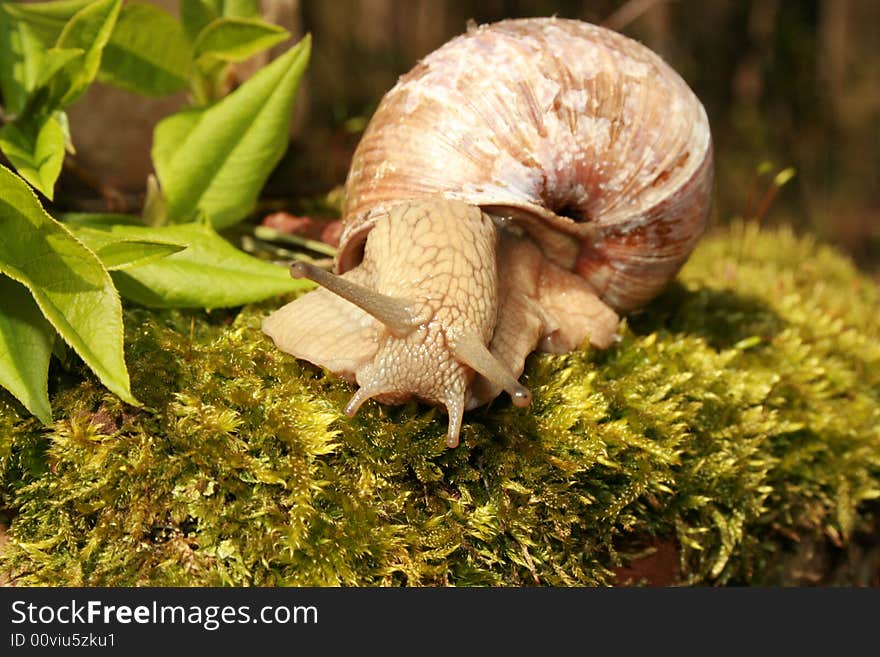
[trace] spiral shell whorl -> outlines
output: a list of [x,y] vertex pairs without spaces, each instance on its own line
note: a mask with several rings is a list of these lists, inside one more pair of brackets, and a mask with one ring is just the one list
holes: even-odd
[[551,18],[510,20],[473,29],[428,55],[383,98],[356,151],[347,182],[344,231],[338,269],[343,272],[357,263],[357,252],[376,215],[407,199],[436,195],[459,199],[501,215],[510,212],[530,232],[528,217],[576,239],[581,247],[573,252],[559,252],[536,231],[534,236],[550,258],[582,275],[603,299],[619,310],[634,309],[654,296],[681,267],[701,234],[707,219],[712,175],[711,137],[705,111],[683,80],[653,52],[618,33],[578,21]]

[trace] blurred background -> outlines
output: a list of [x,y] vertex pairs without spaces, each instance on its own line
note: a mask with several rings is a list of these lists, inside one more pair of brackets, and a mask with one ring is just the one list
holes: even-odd
[[[880,2],[874,0],[551,0],[262,0],[264,16],[298,36],[310,31],[313,37],[312,60],[298,99],[290,149],[265,190],[269,208],[297,211],[297,200],[322,195],[344,181],[350,158],[362,130],[382,95],[423,56],[463,30],[469,18],[481,23],[512,17],[556,15],[609,26],[648,45],[674,67],[704,102],[713,128],[717,167],[713,223],[718,226],[755,207],[777,172],[792,166],[797,175],[779,191],[762,221],[766,224],[788,223],[848,252],[862,269],[880,277]],[[78,173],[120,191],[130,207],[140,203],[149,166],[149,147],[153,123],[183,103],[183,98],[143,99],[96,84],[70,111]],[[59,202],[84,208],[93,202],[67,171],[60,184]],[[239,71],[242,79],[265,60],[256,60]],[[156,1],[176,16],[177,1]]]

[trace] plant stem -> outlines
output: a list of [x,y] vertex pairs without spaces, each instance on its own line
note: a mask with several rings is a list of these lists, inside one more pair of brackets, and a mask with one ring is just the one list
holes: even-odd
[[254,234],[258,239],[277,242],[294,245],[331,257],[335,256],[337,252],[336,248],[321,241],[305,238],[295,235],[288,234],[266,226],[258,226],[254,228]]

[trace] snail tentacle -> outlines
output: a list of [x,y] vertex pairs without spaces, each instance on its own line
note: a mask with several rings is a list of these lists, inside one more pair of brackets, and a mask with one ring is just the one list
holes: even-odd
[[446,445],[451,448],[457,447],[459,443],[459,436],[462,424],[465,407],[463,395],[458,397],[448,400],[444,404],[447,410],[448,418],[448,423]]
[[349,280],[325,271],[309,263],[298,261],[290,265],[290,273],[293,278],[305,278],[311,280],[327,290],[359,307],[383,324],[395,335],[402,337],[410,333],[422,320],[410,310],[411,305],[405,301],[382,294]]
[[378,392],[361,385],[350,399],[344,410],[345,414],[349,417],[354,417],[357,413],[364,402],[375,396]]
[[459,361],[467,365],[487,379],[490,383],[506,391],[511,397],[513,404],[519,407],[526,407],[531,403],[532,397],[530,390],[518,382],[514,375],[509,370],[481,341],[475,333],[468,331],[461,334],[453,339],[450,343],[451,351]]

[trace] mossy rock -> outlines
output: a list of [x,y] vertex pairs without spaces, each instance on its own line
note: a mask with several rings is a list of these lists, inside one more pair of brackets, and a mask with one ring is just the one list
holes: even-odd
[[352,388],[320,370],[279,352],[259,331],[260,320],[279,300],[233,313],[190,313],[126,309],[127,355],[134,391],[147,407],[127,407],[76,366],[72,375],[53,369],[53,405],[58,421],[45,430],[5,393],[0,394],[0,493],[10,524],[0,568],[19,585],[602,585],[633,582],[703,584],[877,583],[880,571],[880,333],[877,288],[838,253],[785,231],[762,231],[740,225],[706,238],[670,289],[622,328],[622,340],[607,351],[583,350],[566,356],[532,355],[523,380],[535,392],[532,409],[516,409],[504,398],[467,415],[459,449],[444,448],[445,416],[421,404],[387,408],[370,401],[353,420],[342,413]]

